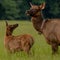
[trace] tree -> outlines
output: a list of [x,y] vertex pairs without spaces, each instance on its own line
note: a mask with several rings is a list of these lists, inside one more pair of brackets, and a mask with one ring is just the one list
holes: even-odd
[[[60,14],[60,0],[46,0],[47,3],[47,8],[46,8],[46,11],[48,11],[49,17],[51,17],[51,18],[57,18],[60,17],[59,13]],[[48,10],[47,10],[48,9]]]
[[2,4],[3,4],[4,9],[5,7],[5,19],[15,19],[19,18],[19,10],[15,1],[11,0],[3,0]]
[[32,3],[40,5],[42,3],[46,1],[44,0],[32,0]]

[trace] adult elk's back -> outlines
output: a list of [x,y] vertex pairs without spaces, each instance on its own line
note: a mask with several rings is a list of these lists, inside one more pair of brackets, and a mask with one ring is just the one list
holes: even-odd
[[30,50],[34,42],[33,37],[31,35],[27,34],[25,34],[17,36],[13,36],[12,34],[15,28],[18,27],[18,24],[10,25],[9,26],[6,20],[6,33],[4,41],[5,46],[9,51],[13,53],[14,52],[22,50],[20,51],[26,51],[24,52],[29,53]]
[[[26,14],[31,16],[31,19],[34,27],[40,34],[40,32],[45,36],[47,43],[51,45],[52,49],[52,53],[56,53],[58,51],[58,47],[60,44],[60,19],[46,19],[44,23],[44,21],[42,13],[42,11],[45,7],[45,3],[40,4],[42,5],[36,6],[38,5],[32,5],[30,2],[31,8],[30,9],[26,11]],[[42,26],[42,30],[41,28]]]

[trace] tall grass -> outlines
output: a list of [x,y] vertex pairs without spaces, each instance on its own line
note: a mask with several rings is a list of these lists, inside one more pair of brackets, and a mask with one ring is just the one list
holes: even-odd
[[26,34],[31,34],[33,37],[35,42],[31,50],[30,49],[31,55],[28,56],[26,53],[19,51],[21,52],[17,52],[13,54],[9,53],[4,46],[4,42],[5,32],[6,31],[5,28],[6,30],[5,21],[0,21],[0,60],[60,60],[60,51],[59,49],[59,54],[53,55],[51,54],[52,50],[51,52],[51,46],[49,46],[46,42],[46,41],[43,35],[39,35],[37,31],[35,31],[35,29],[33,27],[32,23],[28,21],[8,21],[9,24],[13,24],[18,23],[19,25],[19,27],[14,30],[13,35],[17,36],[15,35]]

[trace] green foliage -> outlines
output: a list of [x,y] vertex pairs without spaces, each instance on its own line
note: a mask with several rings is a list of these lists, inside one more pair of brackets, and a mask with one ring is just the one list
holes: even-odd
[[5,19],[17,19],[19,17],[19,13],[18,15],[19,11],[18,7],[15,1],[11,0],[5,0],[2,2],[4,9],[5,7]]
[[33,3],[40,4],[45,2],[45,0],[32,0]]
[[60,0],[52,0],[54,1],[50,0],[46,0],[48,8],[49,8],[48,13],[52,15],[49,16],[57,18],[55,17],[59,18],[58,17],[60,18]]
[[52,6],[54,7],[51,7],[51,13],[53,13],[55,15],[59,13],[59,7],[57,3],[54,3]]

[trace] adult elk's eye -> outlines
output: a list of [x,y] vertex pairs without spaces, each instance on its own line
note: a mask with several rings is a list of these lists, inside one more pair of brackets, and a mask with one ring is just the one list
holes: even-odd
[[32,12],[36,12],[36,10],[32,9]]

